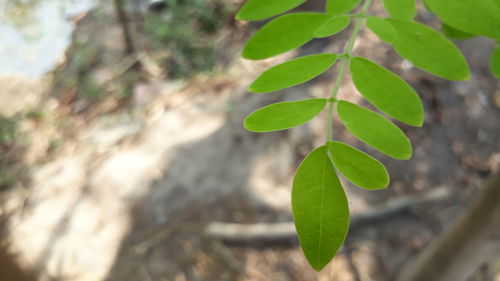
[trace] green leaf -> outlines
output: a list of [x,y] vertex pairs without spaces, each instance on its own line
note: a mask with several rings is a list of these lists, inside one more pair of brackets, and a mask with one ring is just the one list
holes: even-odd
[[290,87],[304,83],[318,76],[332,66],[337,61],[337,56],[333,54],[319,54],[317,55],[312,55],[298,58],[275,66],[262,73],[252,84],[249,88],[249,91],[256,93],[266,93]]
[[500,47],[496,47],[493,51],[490,58],[490,69],[492,73],[495,77],[500,79]]
[[475,37],[476,35],[464,32],[454,28],[442,22],[441,27],[441,29],[444,35],[448,38],[457,40],[468,39]]
[[392,44],[398,54],[408,60],[416,67],[448,80],[468,80],[470,77],[470,71],[467,62],[457,47],[442,35],[433,29],[417,22],[394,19],[386,19],[394,28],[396,32],[396,38]]
[[236,16],[236,19],[240,20],[251,21],[261,20],[278,15],[296,7],[300,5],[307,0],[248,0],[240,10]]
[[244,121],[244,127],[248,130],[254,132],[267,132],[287,129],[301,125],[312,119],[323,110],[327,103],[327,99],[308,99],[308,100],[289,102],[282,102],[273,104],[259,109],[248,116]]
[[347,234],[349,223],[349,211],[348,202],[342,186],[328,156],[326,147],[322,146],[311,152],[304,160],[299,167],[294,178],[292,192],[292,210],[296,229],[302,249],[308,261],[315,270],[319,271],[324,268],[333,257],[342,244]]
[[371,103],[378,109],[392,117],[400,121],[413,126],[422,126],[424,117],[422,102],[416,92],[401,78],[397,75],[378,65],[367,59],[359,57],[353,57],[350,63],[350,70],[354,84],[360,93]]
[[391,24],[390,24],[384,19],[378,17],[370,16],[366,18],[366,24],[369,29],[374,33],[382,40],[386,42],[391,43],[395,40],[395,35],[396,37],[395,31]]
[[410,20],[414,18],[416,14],[416,5],[415,0],[383,0],[383,4],[390,16],[394,18]]
[[346,28],[349,25],[350,21],[350,17],[348,16],[337,16],[339,17],[334,17],[327,21],[322,25],[313,33],[314,37],[319,38],[323,38],[328,37],[340,32]]
[[244,58],[254,60],[266,59],[291,50],[301,46],[313,39],[313,32],[332,16],[329,15],[317,13],[296,13],[284,15],[272,20],[255,33],[245,46],[242,54]]
[[346,101],[339,101],[337,108],[339,116],[347,130],[359,139],[365,143],[385,154],[396,159],[409,159],[412,154],[412,148],[409,140],[401,130],[391,122],[382,116],[376,113]]
[[389,183],[389,176],[386,169],[382,163],[367,154],[348,145],[340,142],[330,142],[329,147],[332,160],[336,169],[338,169],[347,180],[360,187],[372,190],[386,188]]
[[434,13],[444,22],[450,26],[462,31],[469,33],[482,35],[493,38],[500,38],[500,7],[492,0],[427,0],[425,1],[432,11]]
[[359,4],[361,0],[327,0],[326,8],[326,12],[331,14],[338,15],[346,14],[350,12],[352,10]]

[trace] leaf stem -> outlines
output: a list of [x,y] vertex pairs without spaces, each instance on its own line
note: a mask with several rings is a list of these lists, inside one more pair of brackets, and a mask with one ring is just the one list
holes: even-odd
[[356,40],[359,34],[360,29],[363,22],[366,17],[369,8],[373,0],[365,0],[361,11],[358,15],[357,20],[350,38],[345,49],[344,56],[340,59],[342,60],[336,80],[329,101],[327,120],[327,136],[326,143],[333,139],[333,114],[335,105],[337,101],[337,95],[339,90],[348,65],[350,61]]

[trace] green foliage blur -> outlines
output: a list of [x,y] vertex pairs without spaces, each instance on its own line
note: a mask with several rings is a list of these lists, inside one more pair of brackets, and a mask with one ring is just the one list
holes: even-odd
[[194,72],[205,71],[211,71],[215,62],[214,54],[216,46],[215,40],[211,36],[227,22],[230,12],[228,5],[222,0],[165,0],[166,4],[166,9],[161,12],[151,14],[146,17],[144,25],[144,30],[154,49],[168,49],[171,55],[158,63],[165,66],[170,78],[183,78]]
[[15,177],[12,172],[10,168],[10,157],[8,157],[8,153],[12,146],[15,144],[18,137],[18,121],[16,117],[10,118],[5,117],[0,114],[0,191],[1,191],[10,187],[16,182]]
[[4,147],[12,145],[15,142],[17,134],[18,128],[18,123],[16,119],[17,118],[8,118],[1,115],[0,116],[0,146]]

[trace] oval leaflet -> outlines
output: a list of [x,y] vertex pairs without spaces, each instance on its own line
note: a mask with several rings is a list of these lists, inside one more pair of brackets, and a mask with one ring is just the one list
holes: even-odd
[[383,4],[385,8],[391,17],[401,19],[405,19],[410,20],[414,18],[416,14],[416,5],[415,0],[383,0]]
[[386,188],[389,183],[389,176],[386,169],[382,163],[367,154],[348,145],[340,142],[330,142],[329,145],[330,154],[335,167],[348,180],[359,187],[372,190]]
[[287,129],[301,125],[312,119],[323,110],[327,103],[327,99],[309,99],[300,101],[275,103],[257,110],[245,118],[244,123],[244,127],[248,130],[254,132],[267,132]]
[[330,15],[318,13],[295,13],[281,16],[272,20],[265,25],[250,38],[244,48],[242,54],[245,59],[258,60],[269,58],[274,56],[291,50],[301,46],[314,38],[313,32],[327,20],[331,18]]
[[470,77],[470,71],[467,63],[462,54],[454,44],[442,35],[433,29],[418,22],[395,19],[386,19],[394,28],[396,32],[396,38],[392,44],[397,53],[404,58],[408,60],[416,67],[448,80],[468,80]]
[[331,14],[338,15],[346,14],[348,13],[352,10],[359,4],[361,0],[327,0],[326,7],[326,12]]
[[374,63],[367,59],[359,57],[355,57],[351,59],[350,66],[351,75],[354,83],[359,92],[371,103],[378,109],[392,117],[400,121],[413,126],[422,126],[424,116],[422,103],[416,92],[401,78],[397,75]]
[[349,225],[349,211],[348,202],[342,186],[327,154],[327,148],[323,146],[312,151],[303,161],[297,170],[293,181],[292,194],[292,211],[297,234],[303,251],[308,261],[315,270],[319,271],[324,268],[333,257],[342,244],[346,236]]
[[241,20],[251,21],[262,20],[274,16],[278,15],[296,7],[305,2],[307,0],[247,0],[243,7],[241,8],[236,16],[236,19]]
[[337,59],[337,56],[333,54],[319,54],[317,55],[312,55],[298,58],[275,66],[267,70],[258,77],[249,87],[249,91],[256,93],[266,93],[290,87],[307,82],[324,72],[334,64]]
[[464,32],[460,30],[454,28],[450,26],[443,22],[441,24],[441,30],[444,35],[449,38],[455,40],[469,39],[475,37],[476,35]]
[[411,143],[403,132],[394,124],[379,114],[346,101],[339,101],[337,108],[340,119],[349,132],[365,143],[385,154],[393,158],[405,160],[410,158],[412,154],[412,150]]
[[445,23],[452,27],[467,33],[483,35],[492,38],[500,39],[500,7],[492,0],[424,0],[431,10],[434,13]]
[[390,43],[394,41],[396,36],[395,31],[391,24],[390,24],[384,19],[378,17],[370,16],[371,17],[367,17],[366,22],[367,27],[374,33],[382,40],[386,42]]
[[339,17],[334,17],[327,21],[322,25],[313,33],[314,37],[319,38],[323,38],[328,37],[340,32],[345,29],[349,25],[350,21],[350,17],[346,16],[337,16]]
[[492,73],[495,77],[500,79],[500,46],[498,47],[496,47],[492,52],[490,59],[490,64],[489,62],[490,69]]

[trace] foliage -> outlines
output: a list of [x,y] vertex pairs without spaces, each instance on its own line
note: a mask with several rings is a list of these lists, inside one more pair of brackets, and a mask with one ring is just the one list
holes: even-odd
[[168,59],[161,64],[166,63],[166,69],[170,77],[175,78],[181,78],[186,76],[194,71],[209,71],[213,68],[214,62],[214,53],[216,49],[215,41],[209,36],[226,23],[230,11],[224,1],[220,0],[202,1],[204,0],[187,0],[183,1],[171,0],[165,0],[167,9],[161,13],[154,13],[150,14],[145,18],[144,29],[145,33],[153,43],[153,49],[160,50],[168,49],[170,53]]
[[327,154],[327,146],[322,146],[311,152],[304,160],[299,167],[294,178],[292,194],[292,208],[295,220],[295,224],[301,245],[304,250],[305,255],[312,267],[316,270],[320,270],[327,264],[334,254],[340,247],[347,233],[349,222],[349,215],[348,202],[342,186],[336,173],[332,172],[334,168]]
[[[295,174],[292,191],[292,209],[297,232],[304,254],[313,268],[319,271],[330,261],[342,244],[347,233],[349,222],[349,211],[346,196],[338,178],[338,172],[355,185],[369,190],[385,188],[389,183],[389,177],[385,168],[378,160],[346,144],[334,140],[332,130],[333,114],[336,108],[340,119],[348,131],[363,142],[389,156],[398,159],[409,159],[412,155],[412,146],[403,131],[381,114],[337,98],[337,94],[346,71],[350,70],[354,85],[362,96],[382,113],[406,124],[419,127],[423,125],[423,106],[418,94],[401,78],[373,61],[353,55],[354,44],[363,23],[382,40],[392,45],[397,53],[418,68],[448,80],[467,80],[471,76],[468,64],[458,48],[443,34],[421,23],[414,21],[416,6],[415,0],[381,0],[390,17],[382,18],[369,15],[369,8],[374,0],[365,0],[357,13],[350,13],[360,4],[361,0],[327,0],[325,13],[302,12],[291,13],[272,19],[251,37],[243,49],[242,57],[252,60],[266,59],[299,47],[313,39],[331,36],[339,32],[355,21],[352,34],[343,53],[335,54],[319,54],[298,58],[273,67],[261,74],[250,87],[249,92],[265,93],[297,85],[308,81],[324,72],[338,61],[340,65],[332,93],[328,98],[279,103],[267,106],[252,113],[245,120],[244,125],[249,131],[264,132],[286,129],[306,123],[328,107],[327,139],[324,145],[314,150],[305,158]],[[471,0],[426,0],[427,6],[443,20],[449,34],[456,34],[462,37],[480,35],[500,38],[500,0],[475,1]],[[236,17],[241,20],[259,20],[278,15],[295,7],[305,1],[261,0],[248,0]],[[492,55],[491,69],[498,76],[500,70],[500,52],[498,47]]]
[[17,27],[25,27],[27,24],[29,22],[35,18],[34,8],[40,4],[40,0],[4,0],[0,0],[0,5],[2,6],[2,10],[0,10],[0,21],[4,23],[8,23],[13,25]]
[[1,115],[0,116],[0,146],[4,147],[12,145],[16,140],[18,132],[18,122],[17,118],[7,118]]
[[7,156],[7,152],[15,145],[18,137],[18,131],[19,121],[17,117],[8,118],[0,115],[0,175],[0,192],[7,188],[13,186],[16,181],[13,171],[14,167],[11,167],[11,159]]
[[267,132],[288,129],[305,123],[313,118],[321,112],[325,107],[327,103],[327,99],[308,99],[308,100],[289,102],[285,102],[277,103],[267,106],[256,111],[245,119],[244,126],[247,130],[255,132]]
[[249,90],[255,93],[267,93],[303,83],[308,81],[317,76],[331,67],[336,61],[338,57],[334,54],[319,54],[315,55],[307,56],[292,60],[273,67],[266,71],[255,80],[249,88]]
[[425,0],[426,7],[432,12],[438,16],[443,23],[442,27],[445,34],[451,38],[456,39],[467,39],[476,36],[484,36],[496,40],[497,47],[493,49],[490,59],[490,68],[492,73],[496,78],[500,78],[500,0],[483,0],[479,1],[469,0],[458,0],[454,1],[438,0]]

